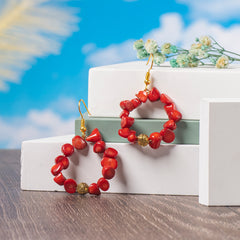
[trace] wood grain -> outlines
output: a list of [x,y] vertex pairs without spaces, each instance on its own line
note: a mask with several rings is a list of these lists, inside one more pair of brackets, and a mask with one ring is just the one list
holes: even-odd
[[99,197],[91,196],[69,195],[62,192],[46,192],[20,191],[20,150],[0,150],[0,239],[54,239],[136,239],[185,239],[240,239],[240,207],[207,207],[199,205],[197,197],[189,196],[130,195],[120,194],[103,194]]

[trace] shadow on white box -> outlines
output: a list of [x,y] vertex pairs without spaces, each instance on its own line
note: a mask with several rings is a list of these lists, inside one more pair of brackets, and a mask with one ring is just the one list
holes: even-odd
[[213,98],[208,99],[203,99],[201,103],[200,134],[200,147],[199,170],[199,202],[204,205],[211,206],[240,205],[240,190],[239,186],[240,182],[240,141],[239,143],[240,129],[239,123],[240,115],[240,99],[226,98],[228,99],[222,98],[217,99]]
[[[128,143],[106,143],[107,147],[113,147],[117,149],[119,153],[118,160],[119,165],[116,171],[116,176],[110,180],[110,188],[108,192],[113,193],[155,194],[190,195],[198,195],[198,159],[199,145],[165,145],[156,150],[147,147],[143,148],[137,145],[132,145]],[[41,139],[26,141],[22,143],[21,162],[21,189],[26,190],[53,191],[64,191],[63,186],[59,186],[53,181],[53,177],[50,170],[54,163],[55,157],[61,154],[61,146],[65,143],[71,143],[72,135]],[[78,183],[85,182],[89,184],[97,181],[101,176],[101,172],[100,155],[93,152],[91,143],[88,148],[84,150],[75,152],[70,158],[70,167],[62,172],[66,177],[75,179]]]

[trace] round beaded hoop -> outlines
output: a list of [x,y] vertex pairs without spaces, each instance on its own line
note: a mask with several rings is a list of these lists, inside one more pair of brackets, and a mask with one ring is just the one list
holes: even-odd
[[[129,142],[137,143],[142,146],[146,146],[149,144],[154,150],[160,147],[161,140],[167,143],[171,143],[175,138],[174,130],[175,130],[177,126],[176,124],[182,117],[181,113],[177,110],[175,105],[169,97],[165,94],[160,94],[158,90],[154,87],[151,91],[140,91],[136,96],[138,97],[131,100],[125,100],[120,103],[120,106],[123,110],[120,115],[121,121],[121,129],[119,129],[118,133],[122,138],[127,138]],[[129,116],[130,112],[135,109],[143,103],[147,101],[148,98],[152,102],[160,100],[161,102],[165,104],[164,108],[168,116],[169,120],[164,123],[163,128],[160,132],[155,132],[151,133],[149,137],[145,134],[141,134],[136,137],[136,131],[129,129],[134,123],[135,119]]]
[[[116,158],[118,154],[117,150],[113,148],[109,148],[105,149],[105,142],[101,140],[101,136],[97,128],[85,139],[80,136],[75,136],[72,140],[72,144],[67,143],[61,146],[61,150],[63,154],[56,157],[55,160],[55,165],[51,169],[51,173],[55,176],[54,179],[55,182],[60,185],[64,185],[66,192],[71,193],[75,193],[76,191],[80,194],[84,194],[88,193],[98,195],[101,193],[100,190],[105,191],[109,190],[109,184],[108,180],[113,178],[115,174],[115,170],[118,165]],[[104,176],[98,179],[97,183],[93,183],[88,186],[85,182],[77,184],[75,180],[70,178],[66,179],[63,175],[61,170],[69,168],[69,161],[68,157],[70,157],[74,152],[74,148],[77,150],[82,150],[87,147],[87,141],[95,143],[92,150],[96,153],[104,153],[101,161],[102,169],[102,175]]]
[[[120,106],[123,110],[120,115],[121,121],[121,129],[119,129],[118,133],[122,138],[127,138],[129,142],[136,143],[142,146],[146,146],[149,144],[151,148],[155,149],[159,148],[162,140],[167,143],[170,143],[174,141],[175,137],[174,131],[177,127],[176,122],[180,121],[183,115],[177,110],[175,105],[171,98],[163,93],[161,95],[157,88],[153,87],[150,91],[147,86],[150,84],[150,71],[153,65],[153,58],[152,63],[149,69],[146,74],[144,84],[145,82],[146,86],[144,90],[137,93],[135,98],[131,100],[125,100],[120,102]],[[134,124],[135,118],[129,117],[129,113],[141,105],[141,104],[146,102],[148,100],[154,102],[159,100],[164,104],[165,104],[164,108],[168,116],[169,120],[164,123],[163,128],[160,132],[155,132],[151,133],[149,137],[145,134],[141,134],[136,137],[136,131],[129,128]],[[154,57],[151,54],[149,59]]]
[[[63,154],[56,157],[55,160],[55,165],[53,165],[51,169],[51,173],[55,176],[53,180],[60,185],[64,185],[65,190],[69,193],[73,193],[77,192],[80,194],[84,194],[88,193],[98,195],[100,195],[100,189],[103,191],[107,191],[110,185],[108,180],[113,178],[115,174],[115,170],[118,165],[116,158],[118,154],[117,150],[113,148],[106,148],[105,143],[102,139],[100,132],[96,127],[87,138],[86,133],[85,121],[81,112],[80,107],[80,103],[83,102],[89,114],[90,114],[82,98],[79,102],[78,106],[81,117],[81,126],[80,130],[82,133],[82,137],[77,135],[72,139],[72,144],[68,143],[62,145],[61,150]],[[88,146],[86,141],[94,143],[93,150],[96,153],[104,153],[101,161],[102,169],[102,177],[98,179],[97,183],[93,183],[88,186],[85,182],[77,184],[75,180],[71,178],[67,179],[62,175],[62,170],[69,168],[69,157],[73,154],[75,149],[78,150],[82,150]]]

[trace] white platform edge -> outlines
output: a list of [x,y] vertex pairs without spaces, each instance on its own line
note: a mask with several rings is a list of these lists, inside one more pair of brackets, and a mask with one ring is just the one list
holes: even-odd
[[199,167],[199,203],[209,206],[236,206],[240,205],[240,190],[239,188],[240,176],[239,172],[240,168],[240,152],[239,143],[240,127],[236,124],[233,121],[240,118],[240,98],[206,98],[201,101],[200,135]]
[[209,103],[207,100],[203,99],[201,102],[200,107],[200,121],[199,130],[200,128],[199,137],[199,188],[199,203],[206,205],[208,205],[209,201],[209,184],[208,186],[209,180],[209,166],[208,162],[209,158]]
[[[116,172],[116,176],[110,182],[111,187],[108,192],[113,193],[157,194],[188,195],[198,195],[198,161],[199,147],[196,145],[167,145],[161,146],[158,150],[154,150],[149,147],[143,148],[139,146],[126,143],[107,143],[107,146],[116,148],[119,152],[119,159],[118,157],[119,166]],[[49,171],[54,163],[54,158],[60,154],[61,145],[67,142],[71,142],[72,135],[66,136],[28,141],[23,142],[22,146],[21,161],[21,189],[26,190],[53,191],[64,191],[63,187],[58,185],[53,181],[53,177]],[[84,181],[88,183],[96,182],[101,175],[100,157],[92,151],[92,145],[90,148],[79,153],[75,153],[71,158],[70,167],[62,173],[67,176],[75,179],[79,182]]]

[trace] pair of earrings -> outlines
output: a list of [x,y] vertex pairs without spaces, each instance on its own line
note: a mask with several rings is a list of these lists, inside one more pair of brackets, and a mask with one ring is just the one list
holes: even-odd
[[[50,172],[54,175],[54,180],[57,184],[65,186],[64,187],[67,193],[73,193],[77,192],[80,194],[84,194],[88,193],[97,195],[101,194],[100,190],[105,191],[109,190],[109,180],[113,178],[115,174],[115,171],[118,165],[117,159],[118,151],[113,148],[107,148],[98,129],[96,127],[90,135],[86,137],[86,132],[85,121],[81,112],[80,105],[82,101],[83,103],[89,114],[90,114],[84,101],[80,99],[78,106],[81,117],[81,125],[80,130],[83,136],[75,136],[72,140],[72,144],[67,143],[62,146],[61,150],[63,155],[60,155],[55,158],[55,163]],[[155,149],[159,148],[162,140],[167,143],[173,142],[175,138],[174,130],[177,128],[176,124],[182,117],[181,113],[177,110],[175,105],[171,98],[164,93],[160,93],[158,89],[154,87],[151,90],[147,88],[151,84],[150,77],[150,72],[153,66],[153,55],[151,54],[147,63],[147,65],[152,57],[151,65],[146,74],[144,84],[145,82],[145,89],[137,93],[134,99],[121,101],[120,104],[122,111],[120,115],[121,121],[121,129],[119,129],[118,133],[121,137],[126,138],[132,143],[137,143],[141,146],[145,146],[149,145],[151,148]],[[91,142],[94,143],[93,149],[94,153],[103,154],[101,162],[102,170],[102,177],[95,183],[90,184],[89,186],[85,183],[81,183],[77,184],[75,180],[70,178],[66,179],[62,173],[62,170],[67,169],[69,165],[69,157],[73,154],[75,150],[82,150],[87,147],[87,142]],[[134,123],[135,119],[129,116],[132,111],[148,100],[152,102],[159,101],[164,104],[164,108],[168,116],[168,121],[164,122],[163,129],[159,132],[153,132],[148,136],[143,133],[137,136],[135,130],[131,129]]]

